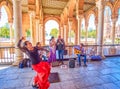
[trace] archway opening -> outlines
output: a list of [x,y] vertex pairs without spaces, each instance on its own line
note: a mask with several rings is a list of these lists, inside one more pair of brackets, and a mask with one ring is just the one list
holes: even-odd
[[112,39],[112,22],[111,17],[112,13],[110,7],[109,6],[105,6],[104,13],[104,38],[103,36],[104,40],[104,44],[111,44],[112,42],[111,37]]
[[88,31],[88,35],[86,36],[88,36],[87,40],[88,44],[95,44],[96,40],[96,33],[95,22],[95,18],[94,14],[91,14],[89,20]]
[[71,45],[75,45],[75,34],[74,30],[70,30],[69,37],[69,44]]
[[[0,42],[9,42],[13,41],[14,31],[12,28],[12,23],[8,23],[8,17],[7,12],[4,6],[3,5],[0,9]],[[10,28],[10,26],[11,26],[11,27]],[[11,37],[12,37],[12,38],[11,39]]]
[[81,25],[81,42],[84,43],[85,43],[86,32],[85,27],[85,19],[83,17]]
[[59,24],[54,20],[48,20],[45,24],[45,45],[49,45],[49,41],[52,36],[56,37],[55,38],[56,40],[59,34]]

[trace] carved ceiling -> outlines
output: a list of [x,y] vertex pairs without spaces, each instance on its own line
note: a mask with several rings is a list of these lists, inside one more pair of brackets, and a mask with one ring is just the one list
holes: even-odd
[[[40,3],[41,6],[42,4],[43,13],[46,15],[58,15],[62,14],[62,13],[64,9],[68,4],[68,2],[71,0],[38,0]],[[35,2],[36,0],[21,0],[22,2],[22,11],[24,12],[28,12],[29,8],[29,7],[33,8],[34,11],[35,7]],[[83,12],[85,12],[96,6],[96,5],[95,1],[97,0],[84,0]],[[12,3],[12,0],[0,0],[0,1],[4,1]],[[107,0],[105,1],[110,1],[112,3],[116,1],[117,0]],[[76,11],[74,8],[74,14],[75,16],[75,11]]]

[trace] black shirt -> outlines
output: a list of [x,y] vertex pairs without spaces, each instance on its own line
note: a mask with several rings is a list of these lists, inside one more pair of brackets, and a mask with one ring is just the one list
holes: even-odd
[[39,50],[41,49],[39,49],[36,47],[35,46],[33,50],[28,50],[27,48],[23,47],[21,47],[21,44],[22,40],[19,40],[18,45],[17,45],[20,50],[26,53],[32,62],[32,65],[40,63],[42,59],[40,58],[38,50],[39,52]]

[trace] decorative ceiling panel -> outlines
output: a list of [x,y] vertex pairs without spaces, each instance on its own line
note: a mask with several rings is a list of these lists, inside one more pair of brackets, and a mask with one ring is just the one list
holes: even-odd
[[[42,4],[43,10],[45,14],[54,14],[60,15],[67,4],[69,0],[42,0]],[[48,12],[49,12],[50,13],[48,13]]]
[[84,5],[84,12],[85,12],[96,5],[95,1],[96,2],[95,0],[85,0]]

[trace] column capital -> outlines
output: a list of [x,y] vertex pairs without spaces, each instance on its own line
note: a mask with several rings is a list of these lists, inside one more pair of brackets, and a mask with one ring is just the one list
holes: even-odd
[[38,22],[39,23],[40,22],[39,19],[35,19],[37,23]]
[[31,17],[35,17],[35,11],[30,11],[28,12]]
[[18,2],[22,2],[22,0],[12,0],[13,2],[17,1]]
[[68,21],[72,21],[73,18],[72,17],[68,17]]
[[96,0],[96,7],[98,7],[98,9],[103,10],[104,5],[104,1],[102,0]]
[[116,22],[118,19],[117,20],[118,16],[116,15],[112,15],[111,20],[112,18],[112,22]]
[[77,15],[76,17],[78,20],[83,18],[83,15]]
[[39,19],[39,16],[37,15],[34,17],[37,19]]
[[13,18],[8,18],[8,23],[13,23]]
[[115,23],[116,23],[117,19],[118,18],[112,18],[112,22]]

